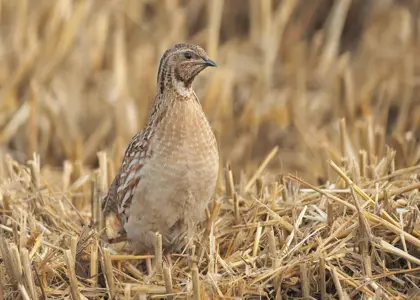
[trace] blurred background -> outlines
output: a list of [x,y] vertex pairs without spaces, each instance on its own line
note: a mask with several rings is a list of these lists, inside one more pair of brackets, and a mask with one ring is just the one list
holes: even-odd
[[[127,144],[133,135],[143,127],[155,93],[157,67],[162,52],[176,43],[189,42],[201,45],[218,64],[219,68],[204,71],[194,83],[194,88],[213,127],[220,145],[222,164],[231,163],[235,174],[253,172],[273,148],[278,146],[278,153],[268,166],[274,175],[292,173],[315,183],[322,183],[328,176],[327,159],[341,160],[343,152],[351,152],[357,159],[359,149],[368,149],[372,165],[386,152],[385,143],[397,149],[397,163],[401,166],[413,165],[419,162],[420,114],[420,1],[416,0],[224,0],[163,0],[159,1],[145,0],[0,0],[0,149],[23,163],[31,158],[33,152],[39,152],[43,166],[54,169],[61,168],[65,160],[84,167],[98,167],[97,151],[106,150],[114,162],[114,171],[118,167]],[[348,150],[340,148],[340,121],[346,118],[346,128],[351,146]]]

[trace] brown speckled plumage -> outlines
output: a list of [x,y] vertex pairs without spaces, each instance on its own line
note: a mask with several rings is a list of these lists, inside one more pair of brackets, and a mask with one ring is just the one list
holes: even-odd
[[191,86],[195,77],[208,66],[215,66],[214,62],[209,59],[205,51],[198,46],[189,44],[178,44],[166,51],[160,61],[157,84],[157,95],[145,129],[134,136],[127,149],[120,169],[113,181],[103,204],[103,211],[106,216],[111,212],[117,214],[120,224],[120,234],[127,236],[135,252],[153,251],[156,231],[163,235],[163,242],[165,250],[175,250],[180,246],[190,221],[197,223],[205,218],[205,209],[214,191],[218,174],[219,158],[216,140],[199,102]]

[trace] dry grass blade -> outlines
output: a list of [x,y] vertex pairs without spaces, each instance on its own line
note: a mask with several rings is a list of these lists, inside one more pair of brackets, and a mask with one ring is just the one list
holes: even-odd
[[31,266],[29,258],[29,253],[27,249],[22,247],[21,252],[21,258],[24,276],[26,281],[26,285],[27,285],[29,290],[30,298],[34,300],[38,299],[37,292],[36,294],[34,279],[33,279]]
[[75,259],[72,254],[70,250],[65,250],[64,254],[65,262],[67,267],[68,275],[70,283],[70,292],[74,300],[82,300],[79,289],[75,271]]
[[198,269],[196,266],[193,266],[191,270],[192,274],[193,288],[193,298],[196,300],[200,300],[201,298],[201,288]]
[[254,174],[245,187],[245,192],[247,192],[253,185],[257,179],[261,174],[268,164],[278,152],[278,147],[275,147],[267,156],[259,167]]
[[336,270],[333,266],[332,268],[332,275],[335,286],[337,291],[338,297],[339,300],[347,300],[344,295],[344,294],[337,271]]
[[165,280],[166,293],[170,295],[171,296],[169,296],[166,298],[170,300],[174,298],[171,295],[174,292],[173,287],[171,272],[170,268],[168,266],[164,266],[163,270],[164,282]]
[[103,249],[103,268],[105,272],[105,276],[107,284],[109,296],[112,300],[116,294],[116,290],[113,272],[113,268],[110,256],[109,250],[107,249]]

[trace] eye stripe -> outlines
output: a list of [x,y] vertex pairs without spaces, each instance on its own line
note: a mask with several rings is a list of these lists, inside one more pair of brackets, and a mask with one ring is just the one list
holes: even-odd
[[[173,55],[184,52],[185,51],[184,47],[183,49],[172,50],[170,49],[165,52],[162,56],[160,60],[158,71],[157,81],[160,82],[162,78],[162,72],[165,67],[163,66],[166,66],[170,56]],[[184,44],[179,44],[182,45],[187,46]]]

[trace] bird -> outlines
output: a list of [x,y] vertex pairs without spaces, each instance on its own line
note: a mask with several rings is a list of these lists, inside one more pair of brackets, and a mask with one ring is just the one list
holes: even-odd
[[219,155],[217,142],[209,122],[204,113],[200,102],[192,87],[192,83],[198,74],[208,67],[217,67],[215,63],[200,46],[186,43],[177,44],[165,51],[160,60],[157,76],[156,96],[145,127],[134,136],[126,149],[122,163],[102,203],[102,210],[105,217],[115,213],[119,222],[118,236],[127,238],[132,250],[137,253],[154,253],[157,233],[161,234],[164,252],[181,250],[185,243],[185,237],[190,228],[205,220],[207,207],[214,194],[219,171]]

